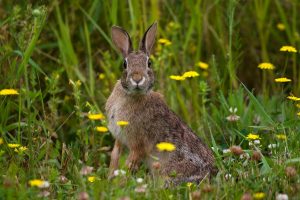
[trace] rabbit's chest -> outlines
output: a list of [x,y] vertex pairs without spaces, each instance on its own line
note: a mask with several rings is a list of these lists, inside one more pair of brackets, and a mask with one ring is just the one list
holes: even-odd
[[[136,138],[135,136],[137,132],[135,129],[136,126],[133,124],[135,124],[134,117],[135,112],[132,108],[132,107],[128,106],[125,101],[119,101],[112,105],[109,111],[108,115],[108,127],[114,137],[120,141],[124,144],[128,146],[130,141],[133,139],[131,138]],[[128,122],[128,125],[120,125],[119,122],[122,121]]]

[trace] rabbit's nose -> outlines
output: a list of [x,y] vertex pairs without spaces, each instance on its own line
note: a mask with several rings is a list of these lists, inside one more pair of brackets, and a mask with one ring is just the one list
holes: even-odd
[[143,78],[142,75],[138,74],[133,74],[132,78],[133,80],[134,81],[138,84],[142,79]]
[[140,75],[136,76],[132,76],[132,78],[130,78],[131,84],[136,86],[137,85],[142,85],[145,81],[145,77]]

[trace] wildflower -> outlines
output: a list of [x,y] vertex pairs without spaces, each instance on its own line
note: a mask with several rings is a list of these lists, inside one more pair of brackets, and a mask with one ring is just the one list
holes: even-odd
[[264,62],[265,63],[260,63],[258,66],[258,68],[263,69],[273,70],[275,67],[274,65],[270,63]]
[[258,151],[253,151],[252,158],[251,156],[252,160],[257,161],[261,160],[261,156],[262,157],[260,152]]
[[97,126],[96,129],[98,132],[102,132],[103,133],[108,131],[108,128],[107,128],[103,126]]
[[59,181],[64,184],[68,182],[68,178],[63,175],[62,175],[59,177]]
[[249,133],[246,138],[249,140],[254,140],[261,139],[259,135],[253,133]]
[[297,51],[295,47],[291,46],[282,46],[280,49],[280,51],[285,51],[290,52],[297,53]]
[[98,114],[88,114],[88,118],[91,120],[99,120],[104,119],[104,115],[100,113]]
[[83,166],[80,171],[80,174],[83,175],[87,175],[91,173],[92,173],[93,169],[93,167],[89,166]]
[[30,180],[29,183],[30,186],[33,187],[35,186],[41,188],[45,188],[49,187],[49,183],[50,182],[39,179],[32,179],[34,180]]
[[147,188],[147,184],[145,184],[141,186],[135,188],[135,192],[138,193],[145,193]]
[[76,199],[81,200],[89,200],[89,196],[87,192],[81,192],[78,194],[78,198]]
[[225,174],[224,178],[226,178],[224,179],[228,181],[231,177],[232,179],[232,175],[230,174]]
[[289,167],[286,167],[285,172],[287,176],[287,177],[291,178],[296,176],[297,174],[297,172],[295,168],[291,166],[287,166]]
[[167,39],[163,38],[162,38],[158,40],[159,43],[164,45],[167,46],[171,45],[173,43]]
[[240,118],[241,117],[235,114],[237,112],[237,108],[234,108],[234,110],[231,106],[229,110],[231,114],[225,118],[229,121],[232,122],[238,121]]
[[222,150],[223,154],[226,154],[231,152],[230,149],[224,149]]
[[3,144],[3,138],[0,138],[0,145]]
[[266,195],[264,194],[266,193],[260,192],[256,193],[255,192],[253,196],[254,198],[255,199],[261,199],[265,198]]
[[93,183],[96,179],[96,177],[94,176],[89,176],[88,179],[89,182]]
[[240,155],[244,153],[242,148],[239,146],[232,146],[231,145],[230,150],[234,155]]
[[17,90],[13,89],[3,89],[1,90],[0,91],[0,95],[18,95],[19,94]]
[[174,151],[176,148],[174,144],[166,142],[163,142],[156,144],[157,149],[160,151]]
[[278,30],[283,31],[285,30],[285,25],[282,23],[278,23],[276,26]]
[[293,95],[291,95],[287,97],[289,99],[295,101],[300,101],[300,97],[297,97]]
[[19,144],[9,143],[8,146],[10,148],[16,148],[22,145]]
[[276,200],[288,200],[289,199],[287,194],[277,194],[276,196]]
[[253,143],[257,145],[260,144],[260,140],[254,140]]
[[177,75],[173,75],[169,76],[170,78],[170,79],[182,81],[183,80],[185,80],[185,77]]
[[202,69],[207,70],[209,66],[207,63],[203,62],[202,63],[201,61],[196,64],[196,65],[200,67]]
[[252,197],[250,193],[248,192],[247,192],[242,195],[241,200],[252,200]]
[[278,147],[280,145],[276,144],[269,144],[268,147],[269,149],[273,149]]
[[282,78],[278,78],[274,79],[276,83],[277,82],[281,82],[282,83],[287,82],[291,82],[292,80],[285,77],[280,77]]
[[125,175],[126,173],[126,171],[122,170],[115,170],[114,172],[114,176]]
[[158,170],[158,168],[159,170],[161,166],[160,162],[153,162],[152,165],[153,168]]
[[198,75],[200,74],[195,71],[189,71],[187,72],[186,72],[181,76],[185,78],[190,78],[200,76]]
[[21,153],[27,150],[28,148],[26,146],[22,146],[18,148],[14,148],[16,149],[14,151],[18,153]]
[[194,184],[192,182],[188,182],[187,184],[187,188],[188,186],[189,188]]
[[276,135],[277,139],[284,140],[288,139],[287,138],[285,134],[278,134]]
[[300,116],[300,112],[298,112],[297,115]]
[[120,120],[122,121],[117,121],[117,125],[120,126],[126,126],[130,123],[128,121],[124,121]]
[[143,178],[137,178],[136,181],[138,183],[142,183],[143,182]]
[[101,80],[105,79],[105,74],[104,73],[100,73],[98,77],[99,77],[100,81]]

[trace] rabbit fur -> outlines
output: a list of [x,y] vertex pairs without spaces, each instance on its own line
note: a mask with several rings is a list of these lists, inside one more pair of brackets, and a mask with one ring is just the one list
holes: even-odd
[[[137,51],[133,51],[131,40],[127,32],[122,28],[115,26],[112,27],[112,38],[115,45],[122,54],[124,59],[124,69],[120,80],[117,81],[113,90],[106,103],[105,109],[108,119],[108,127],[115,139],[115,144],[111,156],[109,178],[113,177],[114,170],[118,169],[118,161],[124,145],[129,149],[129,154],[125,164],[132,172],[137,170],[143,160],[152,172],[166,178],[166,180],[173,184],[179,184],[183,182],[198,182],[207,176],[216,172],[214,157],[210,148],[202,142],[200,138],[167,106],[161,94],[152,90],[154,80],[154,76],[149,58],[155,39],[157,23],[153,23],[145,33]],[[161,142],[173,143],[176,147],[174,151],[159,151],[155,145]],[[128,121],[129,125],[121,127],[117,125],[117,121]],[[159,170],[153,167],[153,163],[159,161]]]

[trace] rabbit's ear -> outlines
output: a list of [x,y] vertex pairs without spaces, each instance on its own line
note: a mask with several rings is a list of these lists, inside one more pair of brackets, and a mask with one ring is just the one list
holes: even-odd
[[124,57],[128,57],[127,56],[131,51],[132,53],[132,43],[129,35],[125,30],[120,27],[116,26],[112,26],[112,40],[114,44],[120,51]]
[[152,24],[145,33],[142,40],[141,41],[139,47],[140,50],[144,52],[148,55],[150,55],[152,47],[153,47],[155,41],[155,37],[157,28],[157,22],[156,22]]

